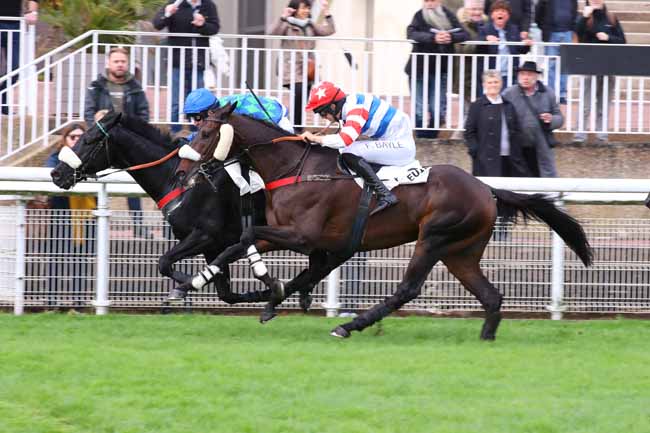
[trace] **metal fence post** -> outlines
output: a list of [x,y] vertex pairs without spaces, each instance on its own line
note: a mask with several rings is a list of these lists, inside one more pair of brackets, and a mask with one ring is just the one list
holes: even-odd
[[24,311],[25,267],[26,239],[26,204],[25,200],[21,198],[16,201],[17,208],[16,217],[16,263],[15,274],[14,297],[14,315],[22,315]]
[[[557,233],[552,232],[552,264],[551,287],[551,304],[547,308],[551,313],[551,320],[561,320],[563,313],[566,309],[564,302],[564,261],[565,243]],[[559,208],[563,205],[563,201],[557,199],[556,204]]]
[[108,296],[109,258],[109,218],[111,213],[108,207],[108,198],[107,185],[102,183],[97,194],[97,210],[93,212],[97,219],[97,226],[96,277],[96,300],[92,303],[96,308],[96,315],[104,315],[108,313],[108,308],[110,304]]
[[336,267],[328,276],[327,283],[327,288],[326,301],[324,305],[326,312],[326,317],[337,317],[340,304],[338,301],[339,297],[340,281],[340,267]]

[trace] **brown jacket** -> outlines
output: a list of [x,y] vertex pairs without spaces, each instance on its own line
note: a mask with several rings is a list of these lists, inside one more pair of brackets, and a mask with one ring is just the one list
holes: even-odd
[[[321,24],[315,23],[310,23],[304,28],[293,25],[284,20],[279,19],[275,26],[271,29],[270,34],[275,35],[280,35],[292,37],[299,36],[304,36],[311,37],[315,36],[320,37],[332,35],[335,31],[334,22],[332,16],[328,16]],[[284,84],[290,83],[290,78],[292,66],[291,57],[291,50],[314,50],[316,42],[312,40],[300,40],[286,39],[281,42],[283,65],[283,74],[282,79]],[[302,53],[296,53],[295,58],[295,82],[302,82],[304,64]],[[313,53],[309,53],[307,57],[314,58]]]

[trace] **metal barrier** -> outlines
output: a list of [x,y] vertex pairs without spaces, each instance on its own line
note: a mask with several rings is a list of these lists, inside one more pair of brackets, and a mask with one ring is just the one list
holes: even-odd
[[[84,95],[89,84],[104,67],[106,54],[113,45],[101,42],[104,38],[117,35],[133,38],[133,43],[123,45],[131,52],[130,71],[139,77],[148,95],[152,123],[175,124],[171,97],[173,66],[169,60],[173,50],[180,50],[181,60],[188,58],[194,59],[192,71],[181,69],[178,111],[182,111],[185,89],[184,74],[190,74],[193,88],[203,72],[197,69],[196,59],[203,58],[215,72],[211,89],[219,96],[246,91],[246,81],[261,95],[277,97],[294,113],[294,95],[300,88],[297,84],[308,81],[305,70],[299,77],[295,72],[296,61],[313,57],[316,65],[315,81],[326,79],[337,81],[347,92],[368,92],[378,95],[416,118],[418,114],[426,118],[427,95],[423,93],[421,113],[416,113],[416,82],[414,74],[410,81],[402,70],[409,57],[416,64],[435,69],[435,73],[425,78],[423,88],[431,83],[443,97],[448,109],[443,113],[441,101],[435,101],[431,129],[461,130],[468,105],[479,93],[480,74],[486,61],[499,56],[475,55],[410,54],[411,41],[356,38],[304,38],[319,41],[314,51],[281,49],[278,44],[284,37],[274,36],[220,35],[230,66],[228,70],[206,48],[191,46],[178,48],[161,45],[164,33],[89,31],[0,79],[0,85],[9,84],[0,94],[6,94],[11,104],[8,114],[0,117],[0,160],[37,141],[48,145],[50,135],[69,123],[83,119],[85,108]],[[597,77],[570,76],[568,102],[565,108],[566,122],[561,131],[648,134],[650,130],[646,77],[616,77],[603,79],[604,92],[600,100],[596,97]],[[548,82],[550,62],[556,62],[557,72],[553,83],[549,83],[559,98],[561,59],[555,56],[536,55],[539,48],[558,44],[536,43],[532,54],[544,70],[543,81]],[[310,113],[303,113],[303,126],[324,126],[324,121]],[[301,100],[304,105],[308,97],[309,86],[302,86]],[[286,62],[290,70],[289,81],[282,80]],[[514,81],[512,67],[506,72],[508,84]],[[507,56],[508,64],[512,66],[518,56]],[[446,65],[447,73],[441,74],[441,65]],[[180,36],[204,37],[192,33]],[[12,84],[8,83],[19,76],[19,80]],[[587,93],[592,96],[585,103]]]
[[[109,308],[248,308],[252,305],[229,306],[220,302],[212,285],[192,294],[182,306],[167,306],[165,297],[173,283],[157,273],[157,259],[175,243],[159,212],[144,212],[144,223],[151,227],[153,239],[137,238],[133,217],[126,211],[108,211],[108,195],[144,193],[128,176],[122,173],[94,182],[77,185],[71,194],[98,193],[98,210],[93,213],[26,209],[24,198],[19,198],[14,205],[0,207],[0,305],[13,306],[16,314],[21,314],[25,307],[60,308],[95,307],[98,314],[106,314]],[[650,313],[650,220],[623,220],[590,219],[583,222],[595,252],[595,265],[587,269],[564,246],[560,238],[544,225],[533,223],[511,226],[499,225],[482,261],[484,272],[505,295],[504,311],[550,312],[553,319],[561,318],[563,312]],[[317,286],[314,292],[314,309],[324,308],[329,316],[341,311],[365,309],[392,293],[404,272],[414,246],[410,244],[389,249],[358,254]],[[487,183],[498,188],[561,193],[557,198],[566,202],[636,203],[643,200],[650,185],[649,180],[633,179],[567,179],[482,178]],[[442,264],[437,264],[424,284],[421,296],[404,308],[434,312],[480,310],[480,305],[446,270]],[[50,170],[39,168],[2,168],[0,172],[0,192],[61,194],[48,179]],[[271,274],[288,281],[309,263],[305,257],[285,252],[275,252],[264,257]],[[247,263],[239,262],[231,265],[233,289],[239,293],[263,288],[250,274]],[[203,264],[201,258],[183,261],[179,268],[187,272],[198,271]],[[297,309],[297,301],[291,297],[283,306]]]

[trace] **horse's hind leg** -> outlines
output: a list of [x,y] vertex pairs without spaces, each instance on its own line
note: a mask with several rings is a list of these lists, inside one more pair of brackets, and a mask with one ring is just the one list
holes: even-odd
[[503,297],[498,290],[483,274],[479,266],[479,262],[482,251],[481,254],[471,254],[459,256],[446,257],[442,259],[448,269],[463,285],[468,290],[478,299],[486,312],[485,320],[481,331],[480,338],[484,340],[494,340],[495,338],[497,329],[501,320],[501,306]]
[[337,327],[330,334],[334,336],[345,338],[350,336],[350,332],[354,330],[361,331],[367,327],[382,319],[398,309],[405,304],[418,296],[422,286],[428,274],[439,258],[436,245],[440,245],[440,242],[435,242],[430,239],[417,241],[414,254],[409,264],[403,279],[396,291],[393,295],[387,298],[381,303],[364,312],[358,316],[352,321]]

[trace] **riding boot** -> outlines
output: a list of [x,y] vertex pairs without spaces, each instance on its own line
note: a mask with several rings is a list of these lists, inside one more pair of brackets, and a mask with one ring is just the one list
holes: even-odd
[[[368,184],[374,191],[377,197],[377,203],[375,209],[369,214],[371,216],[390,206],[397,204],[399,200],[397,198],[385,185],[378,177],[368,162],[356,155],[348,154],[344,154],[345,162],[349,164],[355,171],[359,175],[364,179],[364,182]],[[355,158],[351,158],[351,156],[355,156]]]

